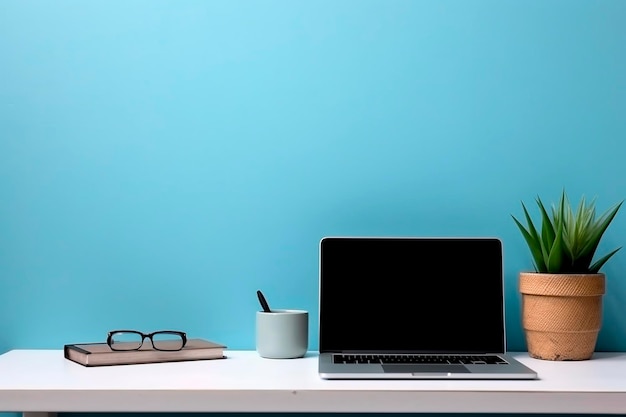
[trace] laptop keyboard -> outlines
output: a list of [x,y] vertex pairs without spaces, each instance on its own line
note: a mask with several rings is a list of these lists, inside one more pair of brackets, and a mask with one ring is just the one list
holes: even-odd
[[496,355],[432,355],[410,354],[333,354],[333,362],[337,364],[401,364],[405,363],[410,364],[507,364],[508,362],[502,358]]

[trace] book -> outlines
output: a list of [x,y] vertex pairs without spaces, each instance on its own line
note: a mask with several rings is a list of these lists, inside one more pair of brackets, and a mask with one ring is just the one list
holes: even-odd
[[153,349],[150,342],[144,343],[141,349],[125,351],[113,350],[105,343],[90,343],[68,344],[64,345],[64,357],[69,360],[88,367],[114,365],[123,365],[170,362],[217,359],[225,358],[224,351],[227,347],[218,343],[202,339],[189,339],[183,349],[176,351],[162,351]]

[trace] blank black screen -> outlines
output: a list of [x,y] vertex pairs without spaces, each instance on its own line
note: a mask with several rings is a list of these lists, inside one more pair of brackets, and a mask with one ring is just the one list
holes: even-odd
[[502,247],[499,239],[485,238],[347,238],[329,237],[320,241],[320,351],[370,351],[476,353],[504,352],[504,343],[502,261]]

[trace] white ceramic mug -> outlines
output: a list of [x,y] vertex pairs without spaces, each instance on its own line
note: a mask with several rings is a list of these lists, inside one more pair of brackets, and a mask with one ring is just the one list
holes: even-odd
[[256,350],[261,357],[275,359],[284,359],[299,358],[304,356],[308,348],[308,312],[303,310],[274,309],[270,312],[258,311],[256,314]]

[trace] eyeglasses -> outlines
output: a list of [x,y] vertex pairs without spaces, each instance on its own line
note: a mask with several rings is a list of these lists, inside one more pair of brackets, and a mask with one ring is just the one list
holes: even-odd
[[108,332],[107,343],[110,348],[115,351],[128,351],[139,350],[142,346],[145,338],[149,338],[154,349],[161,351],[179,351],[186,345],[187,341],[186,333],[178,331],[174,331],[168,330],[158,331],[146,334],[135,330],[116,330]]

